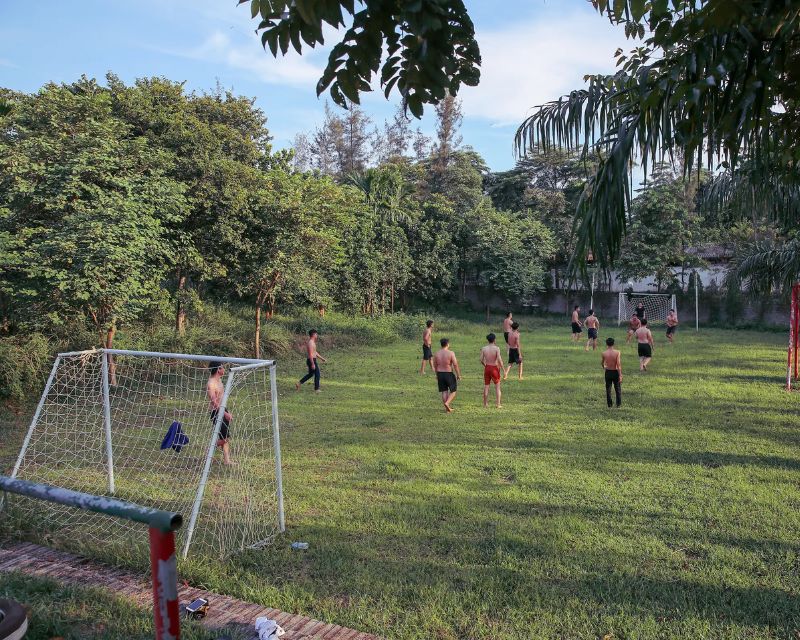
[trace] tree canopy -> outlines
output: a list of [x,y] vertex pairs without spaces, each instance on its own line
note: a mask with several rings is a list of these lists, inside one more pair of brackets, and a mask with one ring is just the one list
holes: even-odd
[[[596,10],[639,42],[629,51],[617,50],[617,73],[586,76],[587,86],[539,107],[519,128],[514,142],[521,157],[559,147],[597,159],[586,187],[577,203],[574,269],[583,268],[589,251],[605,267],[616,259],[630,220],[634,166],[642,162],[646,177],[657,164],[680,155],[688,172],[701,166],[723,171],[709,187],[705,205],[725,208],[733,218],[753,206],[788,229],[800,219],[799,144],[795,133],[800,111],[800,49],[798,43],[800,11],[795,0],[591,0]],[[263,42],[275,54],[323,43],[322,25],[345,26],[344,13],[353,21],[333,50],[316,91],[330,90],[335,103],[358,102],[358,93],[371,90],[372,79],[379,77],[387,97],[396,87],[412,114],[419,116],[425,104],[439,104],[447,94],[455,95],[461,85],[479,82],[480,52],[468,14],[461,0],[422,0],[412,3],[345,0],[281,2],[251,0],[252,17],[260,16]]]

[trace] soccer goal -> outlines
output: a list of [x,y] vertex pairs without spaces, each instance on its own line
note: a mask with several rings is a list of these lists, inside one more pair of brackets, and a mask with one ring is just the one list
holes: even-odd
[[628,322],[636,309],[639,303],[643,303],[645,310],[645,316],[650,324],[661,323],[665,322],[670,309],[674,309],[677,315],[676,295],[672,294],[644,293],[633,293],[619,292],[618,317],[618,325]]
[[[275,361],[195,355],[99,349],[58,354],[12,472],[12,477],[102,496],[110,496],[156,509],[183,514],[188,525],[179,533],[177,543],[185,559],[190,549],[221,556],[240,550],[265,546],[284,526],[280,446]],[[23,520],[50,537],[103,548],[112,543],[123,545],[137,533],[128,521],[25,499],[14,505],[23,511]],[[222,405],[232,417],[227,426],[225,412],[212,412],[207,394],[210,360],[224,365]],[[231,465],[223,464],[219,434],[227,427]]]

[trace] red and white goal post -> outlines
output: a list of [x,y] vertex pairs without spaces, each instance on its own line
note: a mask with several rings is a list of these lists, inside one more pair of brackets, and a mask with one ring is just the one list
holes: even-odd
[[156,640],[180,640],[180,626],[175,545],[175,531],[181,527],[183,519],[180,514],[157,510],[117,499],[78,492],[63,488],[8,477],[0,475],[0,491],[26,496],[33,499],[98,513],[134,522],[147,524],[149,528],[150,557],[152,574],[155,636]]
[[790,311],[789,344],[787,358],[787,367],[786,390],[792,390],[792,384],[797,382],[799,376],[800,364],[800,283],[797,283],[792,286]]

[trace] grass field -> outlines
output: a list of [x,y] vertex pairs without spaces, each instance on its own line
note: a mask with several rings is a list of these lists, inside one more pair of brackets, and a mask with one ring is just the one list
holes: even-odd
[[[360,350],[322,351],[332,362],[323,368],[323,394],[293,390],[294,380],[305,371],[301,355],[279,360],[288,535],[267,551],[244,553],[228,563],[196,562],[183,566],[184,575],[206,588],[402,640],[446,640],[571,638],[791,638],[800,626],[800,481],[800,437],[797,418],[799,396],[782,391],[783,334],[679,330],[676,345],[667,345],[660,329],[650,373],[639,375],[634,346],[623,347],[623,408],[606,409],[599,356],[569,342],[569,324],[556,327],[525,318],[522,322],[526,377],[504,383],[504,409],[481,408],[482,377],[477,354],[488,328],[484,324],[453,320],[438,328],[435,339],[447,334],[465,372],[451,416],[443,412],[432,375],[420,377],[418,341]],[[1,447],[6,461],[20,443],[23,419]],[[288,541],[309,541],[308,552],[290,552]],[[615,327],[599,332],[624,342],[624,331]]]

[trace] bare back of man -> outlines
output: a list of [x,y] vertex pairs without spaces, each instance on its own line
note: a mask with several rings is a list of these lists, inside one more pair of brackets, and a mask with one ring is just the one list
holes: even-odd
[[610,409],[613,405],[611,391],[612,385],[615,391],[616,401],[616,407],[621,407],[621,387],[622,377],[621,354],[618,350],[614,349],[614,339],[609,337],[606,341],[608,349],[602,353],[601,362],[604,372],[607,404]]
[[651,362],[654,345],[651,330],[648,328],[646,319],[642,321],[642,326],[636,330],[635,334],[637,341],[638,354],[640,359],[640,371],[647,371],[647,365]]
[[590,345],[592,350],[596,350],[598,331],[600,326],[599,319],[594,315],[594,311],[590,309],[590,315],[585,320],[585,325],[588,331],[588,339],[584,351],[588,351]]
[[433,355],[433,365],[436,373],[439,392],[441,393],[442,401],[446,412],[451,413],[453,410],[451,403],[455,399],[457,390],[457,380],[461,378],[460,370],[456,356],[449,348],[449,342],[445,337],[441,341],[442,348]]
[[486,337],[489,343],[481,349],[480,356],[480,361],[484,368],[484,380],[483,403],[484,408],[488,406],[488,396],[490,384],[493,382],[495,386],[497,408],[501,408],[501,371],[503,371],[503,362],[500,350],[495,343],[496,337],[492,332]]

